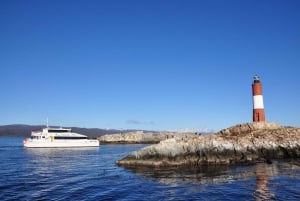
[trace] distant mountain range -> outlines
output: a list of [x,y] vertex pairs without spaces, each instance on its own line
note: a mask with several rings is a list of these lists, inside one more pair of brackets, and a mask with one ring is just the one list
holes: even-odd
[[[0,126],[0,136],[15,136],[28,137],[30,136],[32,131],[39,131],[46,127],[45,126],[39,125],[29,125],[15,124],[13,125],[6,125]],[[109,129],[89,128],[71,127],[67,128],[71,128],[74,132],[86,135],[90,137],[98,137],[107,134],[125,133],[135,131],[137,130],[125,130]],[[59,126],[50,126],[53,127],[61,127]]]

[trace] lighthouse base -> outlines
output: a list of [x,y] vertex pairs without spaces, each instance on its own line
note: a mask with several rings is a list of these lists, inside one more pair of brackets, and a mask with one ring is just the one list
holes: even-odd
[[253,109],[253,122],[258,122],[265,121],[265,116],[264,109]]

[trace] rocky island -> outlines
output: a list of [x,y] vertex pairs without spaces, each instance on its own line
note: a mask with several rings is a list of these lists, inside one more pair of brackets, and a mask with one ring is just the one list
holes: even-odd
[[254,163],[260,161],[270,161],[273,159],[292,158],[296,158],[300,157],[300,128],[279,125],[271,122],[255,122],[251,123],[240,124],[220,131],[214,134],[204,136],[192,135],[171,138],[164,140],[157,144],[145,147],[141,150],[132,152],[126,157],[116,162],[121,166],[141,166],[156,167],[179,166],[196,166],[207,165],[230,164],[237,164]]
[[99,140],[101,144],[155,144],[160,142],[161,141],[172,138],[177,137],[186,137],[194,135],[193,133],[183,133],[163,132],[149,132],[145,133],[142,131],[134,131],[136,132],[131,132],[115,134],[109,134],[98,137],[98,141]]

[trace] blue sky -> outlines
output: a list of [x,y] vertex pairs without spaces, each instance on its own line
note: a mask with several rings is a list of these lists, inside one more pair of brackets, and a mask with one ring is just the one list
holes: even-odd
[[300,1],[263,0],[235,1],[231,0],[193,1],[166,1],[83,1],[58,0],[29,1],[0,0],[0,92],[0,124],[44,124],[47,116],[51,125],[92,127],[101,128],[127,128],[157,130],[198,129],[211,129],[216,131],[237,124],[252,121],[252,97],[251,86],[253,75],[258,74],[263,84],[264,102],[267,121],[277,122],[283,125],[300,126]]

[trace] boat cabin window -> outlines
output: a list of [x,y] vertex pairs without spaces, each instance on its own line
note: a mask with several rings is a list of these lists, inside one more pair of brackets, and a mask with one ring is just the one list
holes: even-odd
[[61,129],[50,129],[49,128],[48,133],[66,133],[71,132],[71,130]]
[[87,139],[87,137],[83,136],[75,137],[77,136],[55,136],[55,139]]

